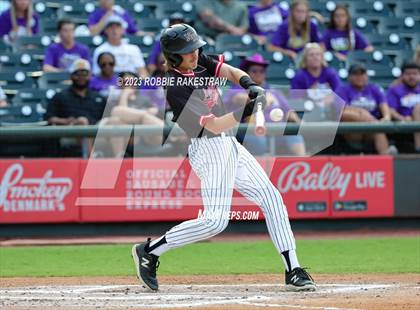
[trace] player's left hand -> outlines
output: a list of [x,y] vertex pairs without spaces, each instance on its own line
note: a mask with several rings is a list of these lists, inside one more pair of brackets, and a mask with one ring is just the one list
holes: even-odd
[[261,87],[256,85],[252,85],[247,89],[249,90],[249,94],[248,95],[251,100],[252,101],[257,102],[262,104],[262,107],[264,111],[264,109],[266,105],[267,100],[266,99],[266,95],[265,90]]

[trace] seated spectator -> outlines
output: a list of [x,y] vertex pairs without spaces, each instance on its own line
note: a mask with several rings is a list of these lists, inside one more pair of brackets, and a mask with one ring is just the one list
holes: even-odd
[[200,35],[204,35],[209,37],[215,39],[218,34],[225,33],[236,35],[242,35],[246,33],[248,28],[248,13],[246,5],[236,0],[216,0],[212,1],[200,0],[196,3],[196,7],[199,17],[195,22],[195,28]]
[[5,94],[3,90],[0,85],[0,107],[4,107],[8,106],[7,100],[7,96]]
[[[100,124],[103,125],[125,125],[134,124],[155,125],[164,126],[163,121],[156,116],[158,113],[158,108],[154,106],[150,99],[148,97],[141,94],[141,90],[136,87],[130,87],[131,84],[128,79],[137,77],[136,75],[130,72],[125,72],[120,76],[123,80],[122,90],[117,90],[119,96],[109,95],[113,98],[117,98],[117,102],[108,102],[107,109],[111,111],[109,117],[103,119]],[[112,147],[115,156],[120,157],[124,156],[127,143],[127,137],[112,137],[110,140]],[[145,136],[141,138],[143,143],[146,145],[161,145],[162,141],[162,134],[155,136]]]
[[13,43],[17,37],[22,36],[28,36],[39,33],[39,16],[33,11],[32,0],[12,0],[10,8],[4,11],[0,16],[0,37],[5,36],[5,40],[10,43]]
[[[345,107],[342,114],[341,120],[347,122],[364,122],[391,121],[391,116],[390,111],[384,95],[382,91],[377,85],[369,83],[367,72],[365,66],[358,64],[350,66],[349,73],[349,84],[340,86],[337,91],[337,95],[345,101]],[[376,149],[379,154],[394,154],[397,152],[395,147],[389,145],[387,136],[383,133],[379,133],[369,135],[351,134],[345,136],[348,141],[362,141],[366,138],[373,139]]]
[[142,34],[142,32],[138,30],[138,28],[135,20],[125,9],[118,5],[115,5],[115,0],[99,0],[99,8],[95,9],[89,16],[88,20],[88,24],[91,35],[96,35],[100,34],[103,35],[107,20],[110,16],[115,15],[121,17],[124,23],[124,29],[127,34]]
[[[270,123],[270,112],[274,109],[280,108],[284,113],[285,116],[283,121],[300,122],[298,115],[291,110],[286,100],[281,92],[271,88],[266,82],[266,71],[269,64],[260,54],[255,54],[242,61],[240,68],[249,74],[249,75],[254,82],[266,89],[267,101],[267,106],[264,112],[266,121]],[[278,153],[292,155],[305,156],[305,146],[302,136],[276,136],[276,146]],[[270,137],[260,137],[249,133],[245,136],[238,136],[238,138],[251,153],[255,155],[263,155],[268,151],[269,141]],[[248,98],[247,93],[237,86],[228,91],[224,99],[226,106],[229,111],[237,110],[241,106],[245,104]]]
[[114,55],[116,62],[114,70],[118,73],[135,71],[139,76],[146,77],[148,74],[145,65],[143,55],[139,47],[135,45],[126,43],[122,40],[124,32],[123,21],[118,15],[112,15],[108,17],[105,26],[105,32],[107,41],[95,49],[93,59],[93,74],[100,74],[100,69],[97,64],[98,57],[101,53],[108,52]]
[[85,125],[96,124],[102,117],[104,110],[106,101],[99,93],[89,90],[88,86],[91,77],[90,66],[89,62],[83,59],[79,59],[74,62],[70,70],[72,85],[68,88],[56,94],[48,105],[45,117],[49,124],[54,125]]
[[363,50],[367,52],[372,52],[373,48],[359,30],[352,28],[350,14],[346,6],[342,5],[337,5],[335,9],[331,13],[329,28],[325,30],[322,41],[327,51],[333,51],[337,58],[344,61],[348,52],[352,50]]
[[267,48],[271,51],[278,51],[294,59],[296,59],[298,53],[304,49],[305,45],[309,42],[320,42],[320,36],[316,24],[312,22],[310,17],[309,6],[306,0],[297,0],[292,3],[288,20],[282,23],[275,34],[273,34],[271,42]]
[[[148,72],[152,75],[159,65],[159,63],[158,58],[162,58],[161,48],[160,43],[159,37],[157,37],[150,53],[148,59],[147,66]],[[185,21],[183,14],[178,12],[174,12],[176,13],[171,14],[169,18],[169,26],[174,25],[180,23],[184,23]]]
[[249,23],[249,33],[253,34],[255,39],[261,44],[265,44],[267,40],[270,41],[273,34],[277,31],[279,27],[287,18],[288,14],[288,10],[283,8],[279,3],[276,3],[272,0],[259,0],[257,4],[253,6],[249,7],[248,11]]
[[90,53],[89,48],[85,45],[75,41],[75,23],[69,20],[60,20],[58,24],[57,28],[60,39],[60,43],[53,43],[46,48],[43,66],[43,72],[52,72],[69,71],[74,61],[80,58],[90,61]]
[[[395,85],[388,89],[387,96],[388,103],[391,109],[391,115],[394,120],[401,121],[420,121],[420,66],[414,62],[408,62],[403,65],[401,69],[402,73],[401,78],[401,84]],[[417,153],[420,153],[420,133],[414,133],[414,146]]]
[[311,43],[306,45],[302,56],[302,60],[300,64],[300,70],[297,71],[291,82],[291,89],[330,89],[334,91],[340,86],[340,79],[335,69],[329,68],[324,58],[324,53],[322,47],[317,43]]
[[117,86],[117,76],[114,71],[115,63],[115,59],[114,55],[108,52],[104,52],[99,55],[97,61],[98,66],[99,66],[101,71],[99,75],[93,75],[89,85],[90,89],[100,93],[104,98],[108,98],[110,91]]

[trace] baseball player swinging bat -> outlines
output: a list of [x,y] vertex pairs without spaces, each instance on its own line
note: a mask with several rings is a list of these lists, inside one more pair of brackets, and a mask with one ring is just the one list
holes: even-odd
[[191,87],[184,84],[166,86],[166,99],[174,115],[173,119],[185,132],[191,140],[188,150],[188,161],[201,182],[201,189],[204,211],[214,215],[205,219],[199,218],[186,221],[172,228],[159,238],[133,245],[132,254],[138,278],[153,290],[158,290],[158,282],[156,274],[160,256],[166,252],[179,247],[215,236],[227,227],[230,219],[225,216],[231,208],[233,189],[238,190],[243,196],[257,204],[263,211],[271,238],[285,266],[285,274],[286,290],[301,291],[315,290],[316,286],[313,280],[306,270],[300,267],[297,257],[295,240],[289,223],[287,211],[279,191],[272,183],[262,167],[243,145],[238,142],[232,130],[239,123],[256,113],[256,126],[257,134],[265,134],[264,117],[263,112],[266,102],[265,90],[256,83],[243,71],[224,63],[222,55],[215,59],[203,53],[202,48],[206,43],[201,39],[193,28],[186,24],[176,24],[164,30],[161,35],[160,42],[163,53],[168,65],[167,77],[190,81],[193,78],[223,77],[247,90],[249,98],[244,108],[227,113],[215,87],[211,85]]

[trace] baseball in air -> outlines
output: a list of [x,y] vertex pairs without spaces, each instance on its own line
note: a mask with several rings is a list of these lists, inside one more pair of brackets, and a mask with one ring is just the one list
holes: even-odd
[[271,120],[277,122],[282,120],[284,116],[284,112],[279,108],[272,109],[269,115]]

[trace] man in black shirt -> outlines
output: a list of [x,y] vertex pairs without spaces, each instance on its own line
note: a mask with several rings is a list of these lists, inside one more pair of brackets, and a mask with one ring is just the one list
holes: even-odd
[[71,75],[72,84],[68,89],[56,94],[48,105],[45,117],[49,124],[54,125],[88,125],[97,123],[102,117],[105,108],[106,100],[98,93],[88,88],[91,75],[89,62],[83,59],[78,59],[73,64],[70,71]]
[[[219,56],[217,60],[202,53],[202,48],[206,43],[201,40],[193,28],[185,24],[176,24],[163,31],[160,41],[162,49],[169,68],[167,75],[168,83],[166,98],[174,114],[173,120],[183,129],[191,139],[188,151],[191,167],[200,179],[204,211],[203,217],[184,222],[172,228],[159,238],[134,245],[131,249],[138,277],[152,290],[159,289],[156,274],[159,256],[168,250],[211,237],[223,231],[228,225],[233,188],[237,190],[244,196],[258,205],[263,210],[271,238],[283,260],[286,270],[286,290],[301,291],[315,290],[315,284],[309,274],[299,265],[294,237],[290,227],[287,211],[279,192],[271,182],[264,170],[255,159],[236,139],[229,131],[242,120],[252,115],[258,105],[265,106],[265,91],[260,87],[243,71],[223,63],[223,57]],[[249,99],[243,108],[230,113],[226,113],[217,91],[215,83],[201,83],[212,77],[222,77],[242,86],[249,91]]]

